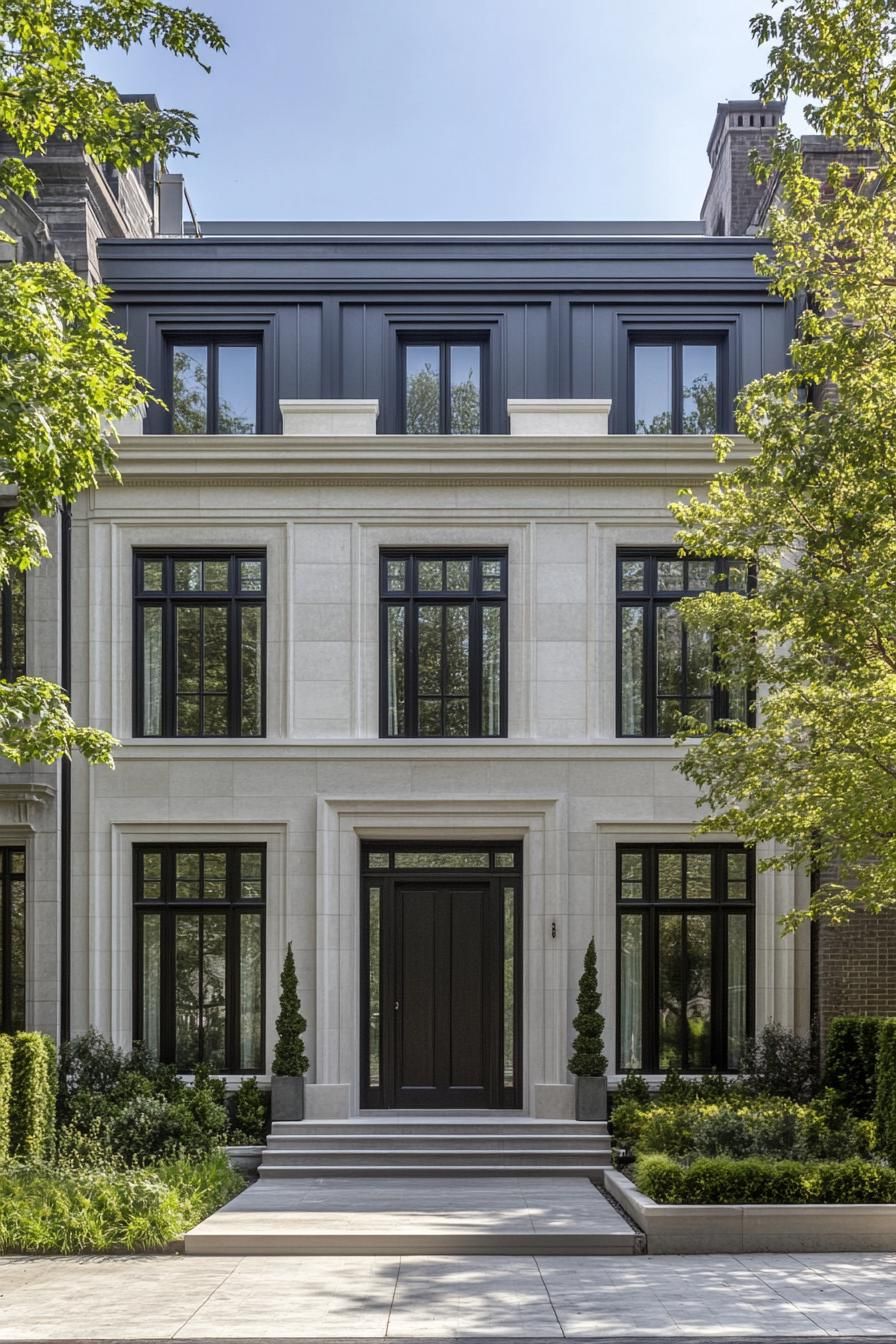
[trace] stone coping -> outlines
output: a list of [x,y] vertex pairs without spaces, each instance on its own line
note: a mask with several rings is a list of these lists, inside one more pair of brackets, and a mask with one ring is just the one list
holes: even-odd
[[830,1253],[896,1250],[896,1205],[819,1205],[661,1205],[639,1191],[628,1177],[612,1169],[604,1173],[604,1188],[646,1235],[648,1254],[768,1253]]

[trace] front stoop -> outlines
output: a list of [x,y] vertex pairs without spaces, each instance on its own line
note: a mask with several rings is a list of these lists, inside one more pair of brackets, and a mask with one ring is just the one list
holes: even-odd
[[630,1255],[644,1251],[643,1239],[620,1215],[590,1180],[565,1175],[552,1178],[509,1177],[499,1181],[486,1178],[406,1179],[393,1175],[387,1178],[261,1180],[185,1235],[185,1250],[188,1255],[576,1255]]
[[600,1181],[610,1165],[610,1141],[606,1124],[492,1115],[438,1115],[408,1117],[402,1115],[327,1121],[281,1122],[273,1125],[259,1170],[260,1180],[341,1178],[365,1176],[384,1178],[563,1177],[583,1177]]

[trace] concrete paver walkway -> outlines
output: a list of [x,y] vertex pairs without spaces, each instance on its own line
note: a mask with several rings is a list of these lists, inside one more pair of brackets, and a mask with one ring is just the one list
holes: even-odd
[[669,1339],[896,1338],[896,1254],[852,1254],[835,1256],[814,1254],[675,1257],[283,1257],[89,1257],[0,1259],[0,1340],[42,1340],[463,1339],[492,1335],[522,1340],[620,1338]]
[[471,1254],[631,1254],[643,1248],[643,1239],[586,1178],[474,1177],[450,1176],[444,1179],[396,1178],[261,1179],[189,1232],[185,1239],[186,1254],[352,1254],[405,1255],[462,1253]]

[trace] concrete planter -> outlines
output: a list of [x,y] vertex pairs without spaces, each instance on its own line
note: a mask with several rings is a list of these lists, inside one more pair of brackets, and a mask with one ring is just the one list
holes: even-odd
[[284,1076],[272,1075],[271,1082],[271,1121],[300,1121],[304,1119],[304,1076]]
[[225,1150],[230,1166],[241,1175],[252,1181],[256,1178],[264,1149],[264,1145],[230,1145]]
[[647,1254],[690,1254],[760,1252],[781,1253],[837,1253],[857,1251],[892,1251],[896,1246],[896,1205],[661,1205],[639,1192],[629,1178],[615,1171],[605,1172],[604,1187],[647,1236]]
[[607,1076],[577,1076],[575,1080],[575,1117],[576,1121],[595,1122],[603,1122],[607,1120]]

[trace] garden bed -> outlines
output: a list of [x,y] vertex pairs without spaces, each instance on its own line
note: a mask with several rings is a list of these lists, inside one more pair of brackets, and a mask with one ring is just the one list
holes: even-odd
[[607,1192],[646,1235],[648,1254],[693,1254],[759,1252],[782,1253],[873,1251],[896,1251],[896,1204],[660,1204],[639,1191],[628,1177],[616,1171],[607,1171],[604,1179]]

